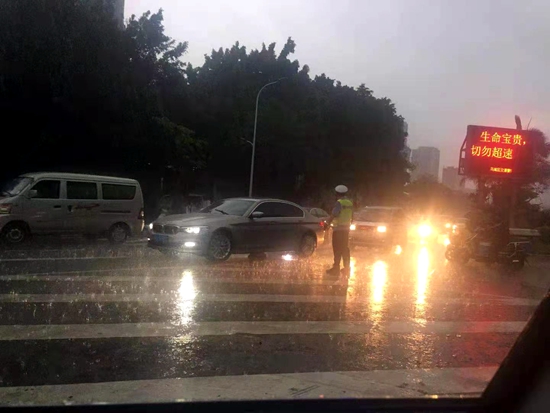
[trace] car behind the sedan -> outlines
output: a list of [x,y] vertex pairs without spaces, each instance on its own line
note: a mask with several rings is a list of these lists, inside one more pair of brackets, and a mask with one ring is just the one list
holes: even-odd
[[164,216],[153,223],[148,245],[163,252],[187,252],[199,254],[213,261],[222,261],[237,253],[293,252],[303,257],[311,256],[316,250],[318,237],[323,237],[323,227],[316,218],[295,204],[287,201],[272,199],[232,198],[216,202],[197,213]]
[[406,220],[404,212],[401,208],[395,207],[375,207],[366,207],[354,213],[353,221],[350,227],[350,246],[359,246],[392,247],[396,245],[405,246],[407,242],[407,231]]

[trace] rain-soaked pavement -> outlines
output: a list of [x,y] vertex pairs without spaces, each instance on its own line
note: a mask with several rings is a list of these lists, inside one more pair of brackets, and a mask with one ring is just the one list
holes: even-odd
[[[411,245],[401,254],[359,248],[352,252],[352,275],[335,280],[323,276],[331,261],[331,251],[326,245],[307,261],[274,254],[261,261],[249,261],[246,256],[236,256],[224,263],[212,264],[193,256],[172,258],[146,248],[144,241],[136,240],[115,248],[102,241],[86,242],[76,239],[44,240],[16,249],[0,251],[0,404],[36,403],[40,404],[258,398],[401,396],[476,394],[481,392],[541,299],[544,290],[526,286],[524,273],[506,273],[502,268],[473,263],[464,268],[455,268],[444,261],[442,247]],[[535,265],[524,271],[543,271]]]

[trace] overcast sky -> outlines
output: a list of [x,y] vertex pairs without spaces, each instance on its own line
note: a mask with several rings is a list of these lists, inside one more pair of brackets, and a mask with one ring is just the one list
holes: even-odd
[[333,0],[206,0],[202,1],[172,0],[126,0],[125,17],[163,8],[166,34],[179,41],[189,41],[189,50],[184,60],[200,66],[212,49],[231,47],[237,40],[249,50],[261,47],[262,43],[276,42],[278,52],[290,35],[297,44],[294,58],[310,66],[312,76],[323,73],[351,87],[364,83],[378,96],[390,98],[409,125],[409,146],[435,146],[441,149],[441,166],[457,165],[458,153],[468,124],[514,127],[514,114],[520,115],[525,127],[532,117],[531,125],[550,135],[550,1],[546,0]]

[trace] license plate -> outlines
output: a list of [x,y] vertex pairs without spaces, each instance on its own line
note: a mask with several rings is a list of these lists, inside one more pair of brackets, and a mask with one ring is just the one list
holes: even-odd
[[166,244],[168,241],[168,236],[163,234],[153,234],[153,242],[159,244]]

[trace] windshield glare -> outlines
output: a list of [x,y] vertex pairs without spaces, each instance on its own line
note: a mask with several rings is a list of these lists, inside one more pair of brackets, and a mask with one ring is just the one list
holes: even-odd
[[206,213],[210,213],[223,214],[230,215],[243,216],[254,203],[256,201],[248,200],[240,200],[231,199],[227,200],[223,200],[216,202],[201,210],[200,212]]
[[15,196],[21,193],[32,181],[32,179],[27,177],[18,177],[8,182],[3,186],[1,191],[2,195],[7,196]]

